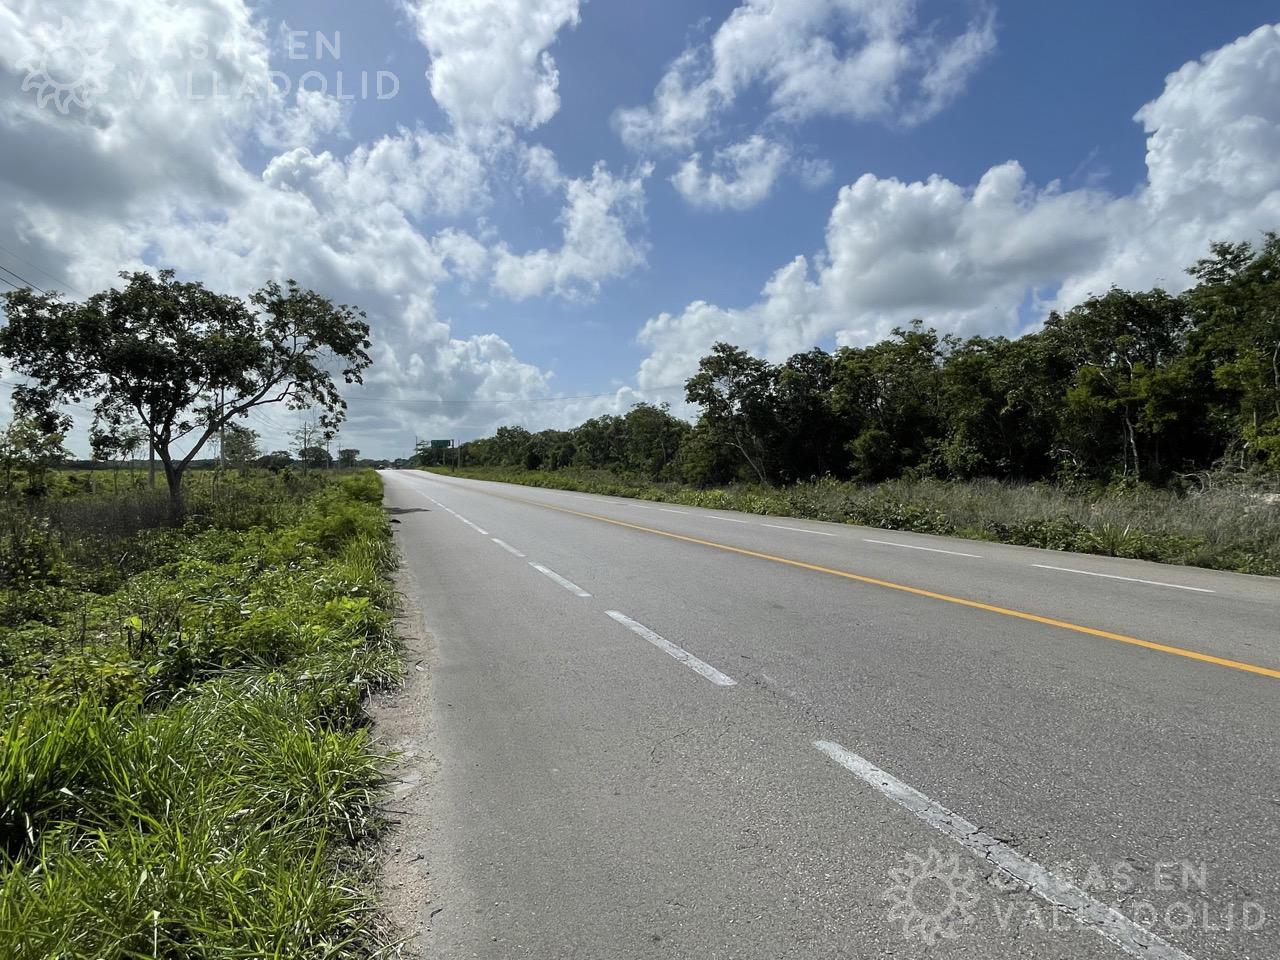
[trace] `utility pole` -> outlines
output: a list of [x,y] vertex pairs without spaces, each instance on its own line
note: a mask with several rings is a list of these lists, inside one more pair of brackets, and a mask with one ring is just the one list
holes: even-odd
[[[219,431],[219,473],[225,471],[225,422],[222,422]],[[219,416],[220,421],[225,411],[225,389],[220,390]]]
[[215,500],[219,498],[219,483],[225,479],[225,422],[221,422],[225,407],[225,389],[219,389],[219,400],[218,415],[220,422],[218,437],[218,444],[219,448],[217,469],[215,470],[212,487]]
[[149,453],[149,485],[151,489],[156,489],[156,452],[154,440],[154,404],[148,405],[148,425]]

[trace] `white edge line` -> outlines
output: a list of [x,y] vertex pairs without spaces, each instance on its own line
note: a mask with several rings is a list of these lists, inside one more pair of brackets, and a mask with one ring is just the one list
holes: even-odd
[[691,513],[688,511],[680,510],[668,508],[656,508],[661,512],[665,512],[675,514],[684,515],[688,515]]
[[837,534],[821,531],[812,530],[762,522],[761,526],[790,531],[830,537],[835,537]]
[[1037,568],[1083,575],[1171,588],[1204,593],[1216,593],[1214,590],[1164,582],[1122,576],[1090,571],[1039,564],[1031,564]]
[[554,581],[567,590],[581,598],[590,598],[591,594],[585,591],[580,587],[572,582],[561,576],[552,570],[536,562],[529,561],[530,566]]
[[520,558],[525,558],[526,555],[504,541],[496,537],[491,537],[492,542],[493,542],[508,552]]
[[937,553],[978,559],[982,559],[982,556],[937,548],[933,548],[867,538],[863,538],[864,542],[876,544]]
[[1084,927],[1098,934],[1132,956],[1155,960],[1194,960],[1190,956],[1117,911],[1095,900],[1074,884],[1062,879],[994,837],[981,831],[976,825],[935,802],[917,790],[836,743],[822,740],[813,742],[815,748],[894,802],[982,859],[1052,906],[1064,909]]
[[662,637],[642,624],[617,611],[607,611],[607,615],[650,643],[662,650],[678,661],[718,686],[734,686],[737,682],[730,677]]
[[748,524],[749,521],[736,518],[721,516],[710,514],[703,514],[706,518],[719,520],[727,522],[732,522],[740,524]]

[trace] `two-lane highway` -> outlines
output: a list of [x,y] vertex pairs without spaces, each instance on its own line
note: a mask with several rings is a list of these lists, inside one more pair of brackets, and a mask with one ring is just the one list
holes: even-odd
[[434,753],[442,760],[428,844],[433,865],[432,956],[541,957],[1247,957],[1280,956],[1280,751],[1275,734],[1280,692],[1280,587],[1272,580],[885,531],[491,484],[405,471],[383,473],[407,572],[437,643]]

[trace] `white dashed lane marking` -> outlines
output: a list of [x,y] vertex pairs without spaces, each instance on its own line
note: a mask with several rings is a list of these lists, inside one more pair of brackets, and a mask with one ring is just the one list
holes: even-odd
[[526,555],[499,538],[491,537],[492,541],[508,552],[518,557],[524,558]]
[[1164,582],[1075,569],[1041,564],[1032,564],[1033,567],[1060,572],[1131,582],[1154,586],[1170,588],[1203,593],[1216,593],[1214,590]]
[[864,538],[864,542],[880,545],[923,551],[970,558],[981,559],[981,556],[967,553],[942,549],[900,543],[867,538]]
[[550,569],[536,562],[530,561],[530,566],[572,593],[581,598],[590,598],[591,594],[587,592],[577,585]]
[[607,615],[650,643],[662,650],[675,659],[718,686],[736,686],[735,680],[666,639],[642,624],[617,611],[607,611]]
[[833,537],[837,534],[827,532],[794,527],[768,523],[761,523],[761,526],[790,531],[822,536]]
[[814,741],[814,747],[886,797],[979,857],[994,865],[1004,877],[1012,880],[1052,906],[1073,917],[1079,924],[1104,938],[1130,955],[1148,960],[1194,960],[1190,956],[1117,911],[1090,897],[1084,890],[1057,876],[957,814],[935,802],[919,791],[838,744],[830,741]]

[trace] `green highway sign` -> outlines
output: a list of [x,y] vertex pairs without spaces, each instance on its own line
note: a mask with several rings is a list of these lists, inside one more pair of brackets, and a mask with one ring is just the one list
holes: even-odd
[[429,442],[432,449],[450,449],[453,445],[453,440],[433,440]]

